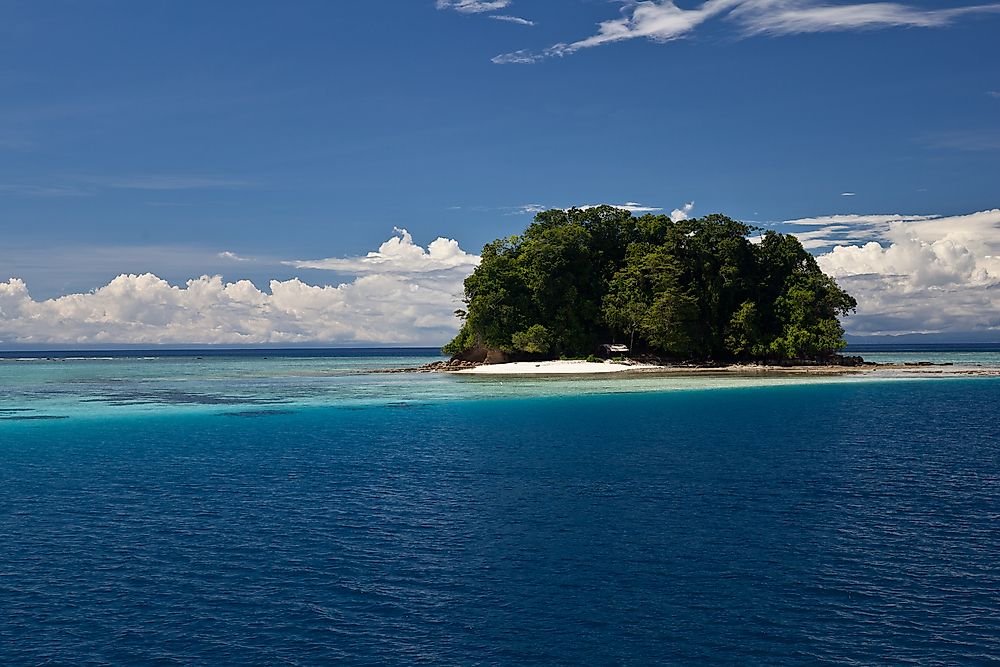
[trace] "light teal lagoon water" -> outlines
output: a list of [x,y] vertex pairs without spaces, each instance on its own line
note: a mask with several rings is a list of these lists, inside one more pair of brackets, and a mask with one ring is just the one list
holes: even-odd
[[929,362],[935,364],[951,364],[957,367],[970,368],[1000,368],[1000,351],[956,351],[942,350],[914,351],[890,351],[868,352],[862,353],[865,360],[880,364],[889,363],[895,364]]
[[[20,356],[8,352],[0,361],[0,423],[55,418],[94,419],[147,415],[168,412],[271,412],[299,407],[353,406],[532,397],[680,391],[792,385],[865,382],[871,378],[849,375],[837,377],[796,376],[748,377],[709,375],[697,377],[638,376],[556,377],[489,377],[434,373],[376,373],[371,371],[415,367],[444,358],[433,350],[369,351],[309,351],[308,355],[291,351],[231,351],[122,353]],[[1000,352],[931,352],[865,352],[865,358],[880,363],[904,363],[924,360],[967,368],[1000,368]]]

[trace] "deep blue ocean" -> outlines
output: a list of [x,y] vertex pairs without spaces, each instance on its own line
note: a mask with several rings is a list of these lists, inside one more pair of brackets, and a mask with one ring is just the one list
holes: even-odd
[[[0,364],[0,663],[7,665],[346,665],[998,664],[1000,655],[1000,378],[922,379],[509,379],[364,372],[436,358],[427,350],[339,354],[158,352],[9,355]],[[966,350],[965,363],[997,364],[998,350]]]

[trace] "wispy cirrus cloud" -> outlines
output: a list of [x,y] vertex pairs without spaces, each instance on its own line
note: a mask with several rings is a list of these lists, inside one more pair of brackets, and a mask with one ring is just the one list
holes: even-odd
[[990,129],[962,129],[928,134],[919,138],[918,142],[927,148],[966,152],[1000,151],[1000,132]]
[[574,41],[557,43],[539,51],[523,49],[495,56],[492,61],[497,64],[528,64],[552,57],[569,55],[581,50],[629,40],[642,39],[664,43],[688,36],[706,21],[718,17],[734,23],[742,36],[770,35],[775,36],[809,33],[870,30],[897,27],[939,28],[948,26],[963,18],[978,14],[1000,13],[1000,4],[986,4],[944,9],[922,9],[899,3],[880,2],[834,5],[806,0],[707,0],[699,7],[683,9],[670,0],[628,1],[623,4],[620,17],[600,22],[596,33]]
[[80,181],[97,186],[118,189],[161,191],[185,190],[238,189],[254,186],[252,182],[238,179],[192,175],[147,174],[145,175],[117,176],[91,176],[80,178]]
[[491,15],[488,18],[495,20],[507,22],[530,27],[537,25],[534,21],[517,16],[501,14],[497,14]]
[[513,0],[436,0],[436,9],[450,9],[461,13],[474,14],[490,12],[504,9],[510,5]]
[[519,25],[531,27],[536,25],[535,21],[519,16],[502,13],[493,13],[507,8],[512,4],[512,0],[436,0],[436,7],[440,10],[450,10],[469,15],[486,15],[488,19]]
[[35,142],[25,137],[6,135],[0,135],[0,150],[19,151],[31,149],[35,146]]
[[223,251],[218,253],[217,252],[217,257],[224,260],[239,262],[246,262],[253,261],[249,258],[243,257],[234,252],[230,251]]
[[545,55],[567,55],[582,49],[591,48],[611,43],[641,38],[664,42],[682,37],[710,18],[739,7],[739,0],[707,0],[698,8],[687,10],[679,8],[670,0],[662,2],[648,2],[630,3],[623,7],[621,18],[600,22],[596,34],[573,42],[557,44],[546,50]]
[[541,204],[532,203],[508,208],[508,215],[533,215],[550,209],[551,207]]
[[547,56],[525,49],[497,55],[490,59],[495,64],[532,64],[542,59]]
[[0,183],[0,195],[37,198],[57,198],[86,196],[92,193],[80,188],[66,185],[47,185],[16,183]]
[[[135,175],[133,176],[75,176],[56,179],[50,183],[41,182],[31,183],[22,182],[0,183],[0,196],[13,196],[39,198],[81,197],[94,195],[103,189],[114,190],[175,191],[198,190],[231,190],[252,187],[256,184],[249,181],[227,178],[175,175]],[[165,202],[159,205],[176,205],[176,203]]]
[[977,14],[1000,13],[1000,4],[986,4],[935,10],[921,9],[898,3],[882,2],[837,5],[813,4],[808,2],[781,0],[753,0],[742,4],[733,12],[733,16],[741,25],[743,33],[747,35],[765,34],[780,35],[826,32],[869,30],[896,27],[939,28],[950,25],[962,18]]

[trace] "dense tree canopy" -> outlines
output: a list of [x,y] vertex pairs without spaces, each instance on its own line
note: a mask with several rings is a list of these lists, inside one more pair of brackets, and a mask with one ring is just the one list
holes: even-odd
[[768,231],[754,244],[748,238],[755,229],[720,214],[675,222],[662,215],[634,216],[627,211],[605,206],[587,209],[553,210],[539,213],[523,235],[495,241],[484,247],[481,264],[465,282],[464,325],[456,338],[444,348],[447,353],[460,353],[476,347],[542,355],[587,355],[603,342],[620,341],[635,349],[683,359],[784,359],[826,356],[844,347],[843,330],[837,318],[853,310],[857,302],[824,273],[795,237]]

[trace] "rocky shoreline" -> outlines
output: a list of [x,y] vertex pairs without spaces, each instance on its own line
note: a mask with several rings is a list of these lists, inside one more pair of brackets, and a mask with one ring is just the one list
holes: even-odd
[[475,362],[456,359],[452,359],[447,361],[437,361],[417,367],[384,369],[379,369],[370,371],[371,373],[382,374],[407,373],[427,373],[452,372],[476,367],[482,365],[482,362]]

